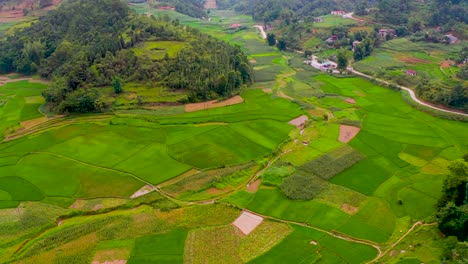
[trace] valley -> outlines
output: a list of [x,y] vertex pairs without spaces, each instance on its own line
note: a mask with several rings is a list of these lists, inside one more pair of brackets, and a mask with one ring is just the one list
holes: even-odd
[[[329,74],[304,63],[304,54],[292,51],[282,51],[265,43],[265,37],[252,17],[235,11],[214,9],[216,1],[209,1],[209,19],[193,18],[173,10],[166,10],[143,3],[132,3],[129,7],[138,14],[183,35],[180,41],[158,39],[153,35],[134,46],[116,52],[132,52],[142,64],[131,71],[138,75],[153,66],[156,78],[122,77],[122,92],[117,92],[112,74],[129,70],[122,66],[127,57],[105,55],[102,61],[90,63],[88,72],[100,73],[83,80],[76,90],[66,90],[67,94],[95,91],[103,108],[85,113],[46,106],[51,85],[58,91],[65,85],[54,78],[47,82],[34,73],[31,78],[18,74],[1,75],[0,80],[0,196],[0,263],[439,263],[446,252],[446,242],[438,228],[437,208],[453,164],[468,152],[468,126],[466,114],[419,107],[405,90],[388,88],[354,74]],[[393,45],[409,46],[406,39],[388,41],[376,54],[352,65],[356,70],[374,76],[373,63],[387,54]],[[176,60],[186,67],[174,68],[176,72],[192,72],[180,89],[169,79],[160,79],[163,66],[172,67]],[[212,71],[246,81],[221,93],[222,81],[207,73]],[[211,44],[210,51],[223,50],[216,59],[209,60],[209,52],[192,53]],[[190,81],[212,88],[191,91]],[[210,84],[197,76],[196,67],[211,79]],[[435,58],[425,58],[432,61],[423,71],[434,68],[440,61]],[[397,71],[385,70],[385,74],[398,75]],[[231,58],[232,64],[222,63],[224,58]],[[173,74],[175,81],[187,76]],[[225,47],[222,41],[236,46]],[[129,25],[123,36],[133,29]],[[249,64],[249,70],[239,65]]]

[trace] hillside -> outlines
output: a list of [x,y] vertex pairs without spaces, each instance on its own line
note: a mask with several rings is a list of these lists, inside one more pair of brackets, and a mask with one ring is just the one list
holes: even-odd
[[[137,15],[122,2],[117,0],[107,0],[93,1],[82,0],[65,2],[56,10],[51,11],[31,26],[15,32],[15,34],[0,42],[4,48],[0,52],[0,73],[16,72],[24,74],[37,74],[54,81],[44,95],[50,108],[57,111],[82,112],[101,111],[107,108],[99,94],[99,89],[93,88],[109,86],[116,80],[120,83],[150,83],[156,87],[162,87],[173,90],[182,90],[187,93],[189,101],[205,100],[226,97],[236,93],[241,86],[251,82],[250,67],[246,58],[238,47],[231,46],[189,28],[183,27],[176,21],[161,18],[155,19]],[[170,50],[171,42],[176,44],[177,50]]]

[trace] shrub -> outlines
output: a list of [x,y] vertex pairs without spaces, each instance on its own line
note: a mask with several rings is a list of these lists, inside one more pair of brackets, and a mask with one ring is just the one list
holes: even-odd
[[334,151],[321,156],[301,166],[300,169],[306,172],[314,174],[326,180],[345,170],[364,158],[362,154],[355,150],[347,146],[345,146]]
[[307,176],[305,174],[297,173],[287,178],[281,183],[280,187],[283,193],[289,198],[295,200],[309,200],[317,196],[326,186],[326,182],[319,178],[315,176],[311,175]]

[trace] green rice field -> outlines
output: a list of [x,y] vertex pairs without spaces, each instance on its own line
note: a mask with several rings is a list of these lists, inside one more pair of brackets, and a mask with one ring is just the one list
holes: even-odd
[[[267,46],[256,30],[252,18],[232,11],[213,10],[210,15],[211,21],[191,18],[176,12],[154,9],[146,4],[136,4],[131,7],[140,14],[167,15],[178,18],[181,23],[242,47],[250,57],[256,82],[240,92],[243,102],[230,106],[186,112],[184,105],[173,105],[185,95],[129,84],[122,95],[107,99],[114,105],[108,112],[90,114],[46,117],[39,111],[44,102],[41,93],[48,85],[25,81],[11,82],[0,87],[0,213],[0,263],[310,263],[439,263],[442,250],[440,233],[434,224],[435,205],[440,197],[448,165],[468,152],[468,123],[439,118],[418,110],[407,103],[402,94],[356,77],[336,77],[307,68],[303,65],[301,56]],[[387,42],[371,57],[355,65],[373,72],[378,62],[398,70],[407,66],[395,58],[397,52],[411,52],[431,62],[419,70],[430,72],[442,58],[432,52],[440,48],[436,45],[428,47],[431,55],[424,55],[420,48],[401,38]],[[137,55],[155,59],[176,54],[184,45],[172,42],[152,42],[133,48]],[[297,178],[317,181],[321,188],[314,189],[311,200],[288,199],[286,184]],[[232,224],[243,212],[248,211],[263,219],[248,235]],[[325,23],[316,23],[317,28],[353,21],[326,15]],[[170,102],[170,106],[143,108],[136,103],[137,94],[149,103]],[[358,133],[346,141],[339,140],[345,125],[354,127]],[[248,28],[235,32],[225,30],[231,23],[241,23]],[[287,123],[303,114],[308,120],[297,127]],[[293,182],[298,194],[306,192],[299,183]],[[100,93],[109,95],[111,87],[102,87]],[[453,53],[452,47],[446,47],[442,52]],[[415,225],[419,220],[429,225]]]

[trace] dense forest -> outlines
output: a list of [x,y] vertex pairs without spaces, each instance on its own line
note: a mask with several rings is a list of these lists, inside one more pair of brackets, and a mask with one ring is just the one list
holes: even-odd
[[[236,93],[241,86],[252,82],[252,71],[247,59],[239,47],[229,45],[190,28],[185,27],[167,17],[159,18],[150,18],[137,15],[119,0],[81,0],[64,2],[57,10],[51,11],[29,27],[19,31],[0,42],[0,73],[18,72],[25,74],[38,74],[53,81],[48,90],[44,94],[49,106],[55,111],[85,112],[102,110],[103,106],[96,90],[90,88],[108,86],[116,79],[121,79],[125,82],[143,82],[174,89],[181,89],[187,92],[189,100],[194,101],[223,97]],[[148,41],[177,41],[187,43],[181,51],[174,57],[165,56],[164,58],[152,60],[148,58],[136,56],[132,49],[137,43]]]
[[207,16],[206,12],[204,8],[205,0],[165,0],[163,1],[149,1],[149,4],[153,7],[157,8],[160,6],[173,6],[177,12],[193,17],[200,18],[206,17]]
[[281,18],[284,14],[291,13],[298,19],[328,14],[333,10],[344,10],[347,12],[353,12],[357,15],[373,15],[375,20],[385,24],[396,25],[402,25],[415,24],[435,26],[448,25],[453,25],[461,22],[468,23],[468,1],[458,0],[427,0],[423,1],[401,0],[297,0],[219,0],[218,5],[220,9],[233,8],[237,11],[252,15],[255,20],[269,22]]

